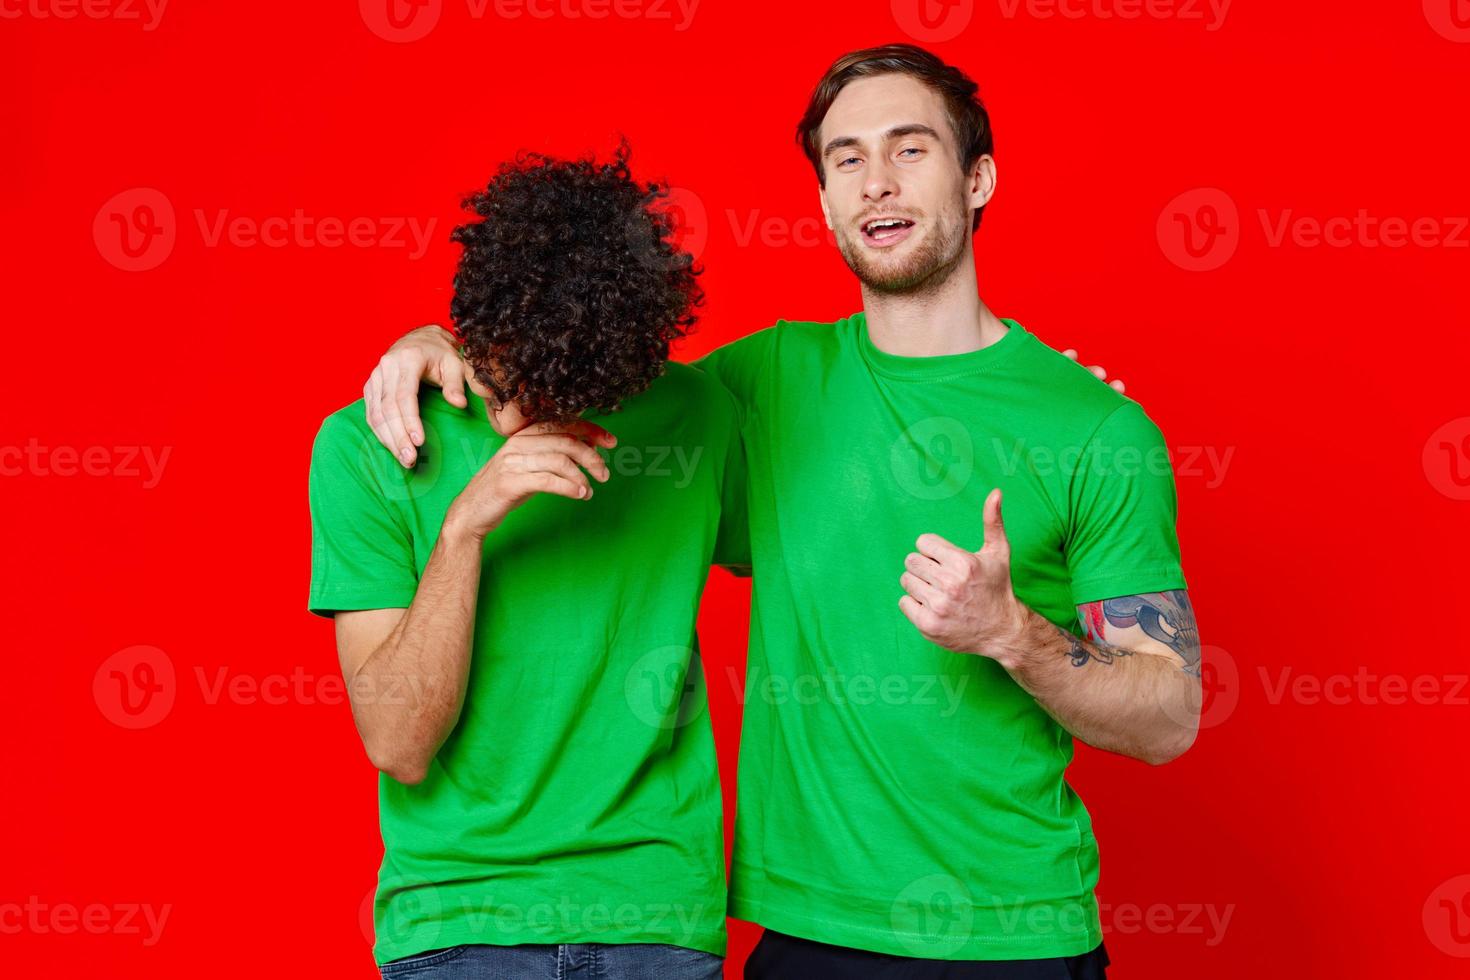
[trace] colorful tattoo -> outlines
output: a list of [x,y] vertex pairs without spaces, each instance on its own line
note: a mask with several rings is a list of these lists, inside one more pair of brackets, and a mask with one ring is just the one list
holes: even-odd
[[[1182,659],[1182,670],[1196,677],[1200,676],[1200,647],[1197,624],[1186,590],[1171,590],[1166,592],[1121,597],[1085,604],[1082,608],[1082,621],[1088,638],[1102,644],[1107,626],[1123,629],[1137,627],[1148,637],[1166,646]],[[1085,657],[1079,664],[1074,653],[1073,661],[1078,666],[1089,661]]]

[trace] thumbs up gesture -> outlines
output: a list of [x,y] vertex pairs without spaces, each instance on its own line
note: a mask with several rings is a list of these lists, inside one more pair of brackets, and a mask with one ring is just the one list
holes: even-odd
[[1014,642],[1023,630],[1027,608],[1014,595],[1010,575],[1010,548],[1003,525],[1000,488],[990,492],[983,507],[984,545],[979,552],[968,551],[933,533],[922,534],[916,541],[917,551],[907,555],[900,581],[905,593],[899,600],[900,609],[927,640],[953,651],[988,656],[1010,669],[1019,655]]

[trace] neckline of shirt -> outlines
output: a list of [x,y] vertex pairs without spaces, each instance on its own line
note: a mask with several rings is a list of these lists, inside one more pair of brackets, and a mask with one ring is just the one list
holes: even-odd
[[978,350],[954,354],[916,357],[893,354],[876,347],[869,336],[864,312],[859,312],[848,319],[855,324],[858,348],[865,362],[875,373],[901,380],[935,380],[979,373],[989,369],[1022,345],[1028,334],[1024,327],[1014,319],[1000,318],[1008,328],[1006,334],[996,342]]

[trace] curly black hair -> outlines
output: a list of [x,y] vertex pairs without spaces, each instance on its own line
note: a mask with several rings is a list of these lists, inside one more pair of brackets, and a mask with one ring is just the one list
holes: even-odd
[[501,167],[485,189],[467,197],[463,206],[480,217],[455,229],[451,239],[464,246],[454,281],[451,315],[468,363],[502,403],[514,402],[527,417],[540,421],[568,421],[589,408],[615,412],[622,400],[645,391],[663,371],[672,341],[689,333],[703,298],[693,257],[675,246],[673,213],[658,203],[669,195],[667,185],[641,184],[630,177],[627,142],[623,140],[611,161],[561,160],[525,151]]

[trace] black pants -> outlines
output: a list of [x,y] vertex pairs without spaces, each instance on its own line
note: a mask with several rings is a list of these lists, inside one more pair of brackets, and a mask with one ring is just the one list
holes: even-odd
[[925,980],[1105,980],[1109,960],[1103,944],[1080,956],[1039,959],[995,961],[952,961],[914,958],[847,948],[796,938],[767,929],[748,960],[744,975],[747,980]]

